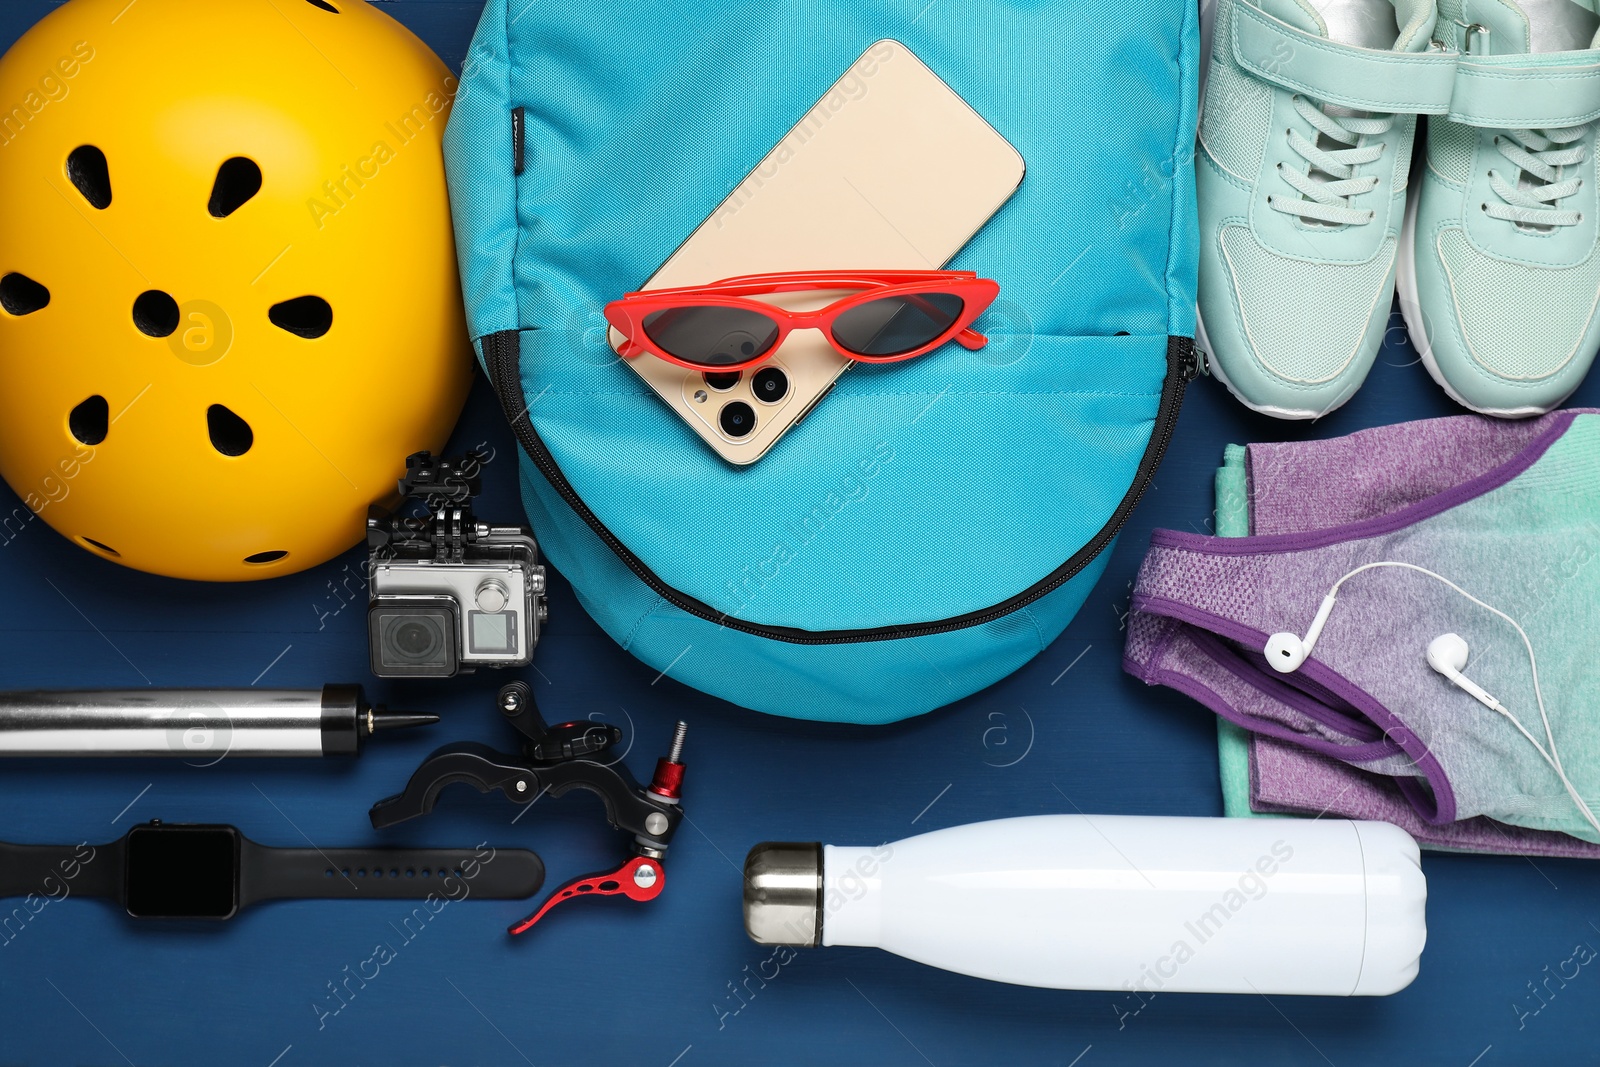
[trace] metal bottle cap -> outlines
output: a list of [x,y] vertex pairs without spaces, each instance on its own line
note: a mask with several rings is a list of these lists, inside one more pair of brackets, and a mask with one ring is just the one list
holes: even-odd
[[746,930],[751,939],[760,944],[812,947],[820,944],[822,915],[822,846],[818,843],[789,843],[767,842],[755,846],[747,856],[744,873],[744,914]]

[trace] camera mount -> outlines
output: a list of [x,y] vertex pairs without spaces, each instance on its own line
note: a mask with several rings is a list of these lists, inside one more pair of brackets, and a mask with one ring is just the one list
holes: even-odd
[[368,629],[373,673],[380,677],[449,677],[479,669],[521,666],[531,661],[540,627],[547,617],[546,578],[532,531],[522,526],[491,525],[476,520],[471,503],[481,490],[481,474],[489,456],[475,450],[456,460],[437,458],[425,451],[410,455],[398,487],[402,499],[394,510],[373,505],[367,516],[369,598]]
[[[470,503],[481,493],[481,472],[489,457],[484,452],[470,451],[454,462],[422,450],[406,458],[406,473],[397,483],[402,500],[393,512],[376,505],[369,507],[367,522],[367,544],[374,557],[432,559],[442,562],[461,561],[467,557],[468,547],[488,537],[492,528],[475,520]],[[429,515],[405,515],[409,502],[425,504]]]

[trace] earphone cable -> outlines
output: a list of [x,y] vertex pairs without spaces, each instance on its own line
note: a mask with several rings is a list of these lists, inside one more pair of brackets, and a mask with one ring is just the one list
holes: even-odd
[[1333,599],[1346,581],[1368,570],[1389,567],[1415,571],[1441,582],[1471,602],[1504,620],[1514,628],[1523,642],[1529,658],[1535,697],[1549,747],[1548,752],[1516,717],[1496,699],[1494,709],[1511,723],[1529,742],[1556,774],[1588,823],[1600,834],[1600,822],[1568,777],[1560,761],[1558,749],[1546,710],[1539,678],[1536,656],[1530,639],[1519,623],[1509,615],[1478,598],[1444,576],[1421,566],[1399,561],[1375,561],[1356,568],[1338,579],[1328,593],[1328,599]]

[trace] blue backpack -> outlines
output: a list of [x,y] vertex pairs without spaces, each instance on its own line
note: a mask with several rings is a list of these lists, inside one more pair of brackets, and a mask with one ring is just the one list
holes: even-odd
[[[1192,344],[1197,259],[1192,160],[1197,105],[1198,21],[1194,0],[1098,5],[1026,0],[702,0],[691,7],[658,0],[614,0],[600,4],[489,0],[469,54],[445,144],[469,326],[524,452],[524,497],[538,540],[595,620],[626,650],[674,678],[749,709],[811,719],[883,724],[955,701],[1015,671],[1060,635],[1102,572],[1108,550],[1159,464],[1196,362]],[[717,457],[610,351],[602,306],[641,285],[870,44],[888,37],[904,43],[1022,153],[1028,174],[1015,195],[948,265],[999,281],[1001,297],[976,324],[991,343],[975,353],[954,345],[907,363],[857,366],[759,462],[740,468]]]

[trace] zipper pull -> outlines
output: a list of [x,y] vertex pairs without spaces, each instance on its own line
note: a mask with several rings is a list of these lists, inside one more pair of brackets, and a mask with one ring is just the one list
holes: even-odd
[[511,110],[511,120],[514,174],[518,176],[522,175],[525,169],[525,108],[518,107]]
[[1191,340],[1185,339],[1181,346],[1178,358],[1178,368],[1181,379],[1187,385],[1206,372],[1205,363],[1197,348]]

